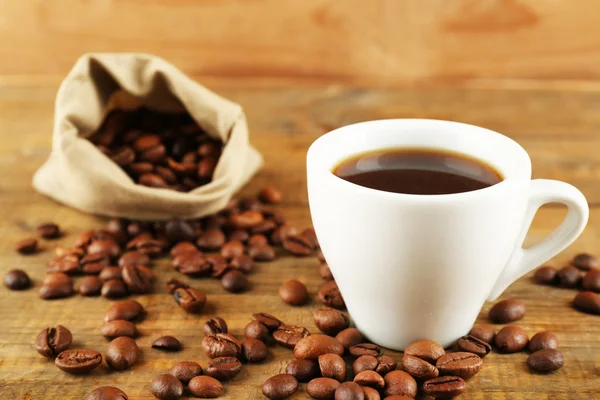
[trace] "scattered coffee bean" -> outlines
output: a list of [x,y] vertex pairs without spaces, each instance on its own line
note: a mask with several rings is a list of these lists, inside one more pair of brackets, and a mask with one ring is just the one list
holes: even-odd
[[551,372],[559,369],[563,367],[564,363],[564,358],[561,352],[558,350],[550,348],[546,348],[535,352],[528,357],[527,362],[528,366],[535,371],[545,373]]
[[314,378],[318,376],[320,372],[319,365],[316,361],[312,360],[297,359],[292,361],[287,365],[286,369],[286,373],[291,375],[295,377],[299,382],[307,382]]
[[88,349],[76,349],[72,350],[66,350],[57,355],[55,361],[55,365],[63,371],[74,374],[82,374],[90,372],[102,363],[102,357],[100,353],[96,351]]
[[78,291],[80,295],[85,296],[95,296],[101,294],[101,289],[103,284],[101,280],[96,276],[87,276],[79,279],[79,284]]
[[128,400],[129,398],[125,392],[118,388],[110,386],[103,386],[97,388],[93,390],[86,396],[85,400]]
[[240,372],[242,365],[238,358],[232,357],[217,357],[210,361],[207,366],[206,373],[207,375],[212,377],[221,381],[225,380],[229,380],[233,378]]
[[387,374],[389,372],[395,370],[397,366],[397,362],[389,356],[385,355],[381,356],[380,355],[377,359],[378,363],[375,369],[375,373],[376,372],[383,376]]
[[586,271],[593,269],[599,268],[600,266],[596,257],[592,255],[585,253],[577,254],[572,261],[572,265],[581,270]]
[[209,320],[203,325],[203,331],[205,335],[211,335],[219,333],[228,333],[228,327],[226,323],[222,318],[218,317],[214,317]]
[[582,286],[584,290],[591,291],[598,293],[600,293],[600,270],[596,269],[588,271],[585,275],[582,280]]
[[134,300],[122,300],[111,305],[107,310],[105,314],[104,321],[106,322],[114,320],[126,320],[131,321],[136,319],[140,317],[144,314],[144,309],[142,305],[138,302]]
[[319,400],[329,400],[333,399],[337,388],[340,386],[340,382],[336,380],[330,378],[326,378],[320,377],[321,378],[316,378],[309,381],[306,387],[307,394],[313,398]]
[[294,348],[297,343],[303,338],[310,335],[310,332],[305,328],[300,326],[288,325],[280,325],[272,334],[273,339],[279,344],[285,347]]
[[365,386],[372,387],[379,390],[383,389],[385,385],[385,381],[381,375],[374,371],[362,371],[354,377],[354,382],[361,386]]
[[462,337],[458,339],[457,344],[458,349],[466,352],[473,353],[477,355],[482,358],[491,352],[492,346],[484,341],[476,337],[471,335],[467,335]]
[[[81,272],[79,255],[69,253],[65,253],[60,255],[49,261],[46,266],[46,273],[61,272],[70,275],[77,274]],[[102,253],[100,256],[103,257]]]
[[275,249],[271,246],[267,245],[261,245],[257,246],[250,246],[248,250],[248,254],[253,260],[266,262],[274,260],[276,257],[276,253]]
[[560,286],[566,288],[576,288],[581,280],[581,274],[580,270],[572,266],[567,266],[562,268],[558,272],[558,277]]
[[173,294],[178,288],[188,289],[191,287],[186,283],[177,279],[172,278],[166,283],[168,294]]
[[336,354],[323,354],[318,357],[318,362],[320,371],[322,376],[325,377],[335,379],[343,383],[346,375],[346,366],[345,362],[342,357]]
[[473,328],[469,331],[469,335],[479,339],[489,344],[493,344],[496,334],[495,328],[488,324],[478,324],[473,326]]
[[149,292],[154,275],[147,267],[140,265],[133,265],[129,264],[122,267],[122,276],[125,283],[129,292],[136,294],[141,294]]
[[263,361],[267,358],[268,350],[266,344],[259,340],[251,338],[242,341],[242,352],[245,359],[249,362],[258,362]]
[[242,255],[233,258],[229,263],[228,267],[231,269],[238,270],[245,273],[249,273],[252,272],[254,262],[252,258],[248,255]]
[[104,282],[101,289],[101,295],[104,297],[113,299],[125,297],[128,293],[126,284],[121,280],[109,280]]
[[217,334],[205,336],[202,342],[202,348],[209,358],[225,357],[231,357],[240,358],[242,349],[241,344],[233,335],[223,333],[219,333]]
[[262,323],[256,320],[254,320],[247,325],[244,330],[244,334],[246,338],[253,338],[261,341],[266,343],[270,341],[271,337],[268,328]]
[[433,365],[426,361],[416,357],[408,355],[404,355],[401,361],[402,369],[407,372],[416,379],[423,380],[433,379],[439,375],[439,370]]
[[463,393],[466,387],[466,383],[462,378],[454,376],[443,376],[426,381],[423,385],[423,390],[425,394],[437,398],[451,398],[456,397]]
[[200,252],[186,252],[177,255],[173,260],[172,265],[179,272],[192,277],[197,277],[209,274],[213,265],[208,260],[207,256]]
[[364,393],[361,387],[357,383],[353,382],[346,382],[339,385],[335,391],[334,398],[336,400],[364,400]]
[[[371,387],[366,386],[362,386],[362,388],[364,395],[364,399],[367,400],[381,400],[381,397],[379,391]],[[408,400],[412,400],[411,399],[405,396],[392,396],[391,397],[387,397],[386,399],[397,400],[399,399],[395,398],[395,397],[399,397],[400,399],[399,400]]]
[[282,323],[280,320],[273,316],[269,314],[265,313],[256,313],[252,315],[253,319],[258,321],[268,328],[268,330],[272,332],[273,331],[279,327]]
[[45,239],[54,239],[58,238],[62,235],[61,234],[59,226],[53,223],[47,223],[39,225],[36,229],[36,231],[37,235]]
[[269,244],[268,240],[266,236],[262,234],[253,234],[253,235],[247,238],[248,245],[251,247],[256,247],[265,246]]
[[176,400],[183,396],[184,388],[182,383],[175,377],[169,374],[158,375],[151,383],[150,388],[151,393],[158,399],[163,400]]
[[278,245],[282,245],[283,241],[289,237],[298,234],[298,230],[295,226],[288,224],[284,224],[275,229],[275,230],[271,235],[270,239],[273,244]]
[[301,282],[297,280],[291,280],[284,283],[279,289],[279,295],[283,301],[291,305],[295,305],[297,306],[305,304],[308,300],[308,292],[306,286]]
[[245,274],[238,270],[233,270],[228,272],[222,277],[221,282],[224,289],[232,293],[239,293],[245,290],[249,284],[248,279]]
[[34,254],[37,250],[38,246],[38,242],[37,239],[33,238],[27,238],[17,242],[15,246],[15,250],[21,254],[26,255]]
[[412,343],[404,349],[404,354],[414,356],[429,362],[434,364],[437,360],[439,358],[445,354],[444,348],[438,343],[434,341],[430,340],[419,340]]
[[276,187],[272,186],[268,186],[263,189],[259,192],[258,197],[260,201],[266,204],[276,204],[280,202],[282,197],[281,193]]
[[[242,242],[243,243],[247,243],[251,246],[250,239],[250,234],[245,230],[239,229],[235,229],[229,233],[228,238],[230,240],[238,240]],[[266,244],[268,243],[264,242],[260,244]],[[258,235],[261,236],[263,235]]]
[[323,280],[329,281],[334,280],[334,278],[330,269],[327,263],[321,263],[318,270],[319,274]]
[[105,266],[106,268],[109,264],[109,259],[106,255],[99,253],[95,253],[97,254],[86,255],[82,257],[79,261],[80,268],[83,273],[88,274],[96,275],[100,273]]
[[178,339],[172,336],[163,336],[156,339],[152,344],[152,348],[161,350],[170,351],[177,351],[181,350],[181,344]]
[[551,285],[558,283],[558,271],[556,268],[549,266],[544,266],[537,269],[534,275],[534,279],[538,284]]
[[203,371],[202,367],[198,363],[191,361],[179,361],[170,368],[169,374],[175,377],[184,384],[188,384],[194,377],[202,375]]
[[352,367],[355,375],[363,371],[375,371],[378,365],[378,361],[377,358],[371,355],[365,355],[357,358],[353,363]]
[[437,360],[436,365],[441,375],[445,375],[458,376],[465,380],[468,380],[479,372],[483,364],[481,358],[475,354],[466,352],[455,352],[446,354]]
[[224,389],[222,384],[217,380],[209,376],[197,376],[190,380],[188,385],[188,389],[193,396],[203,398],[217,398],[223,393]]
[[305,236],[300,234],[294,234],[286,236],[282,243],[283,248],[293,255],[299,257],[308,256],[312,254],[314,250],[314,243],[309,239]]
[[204,249],[202,250],[212,251],[220,249],[224,244],[226,240],[225,234],[219,229],[209,229],[202,233],[196,242],[199,248]]
[[206,295],[202,292],[196,289],[192,288],[177,288],[173,294],[176,303],[185,311],[189,313],[200,313],[204,307],[206,300]]
[[313,312],[314,321],[315,325],[323,332],[329,335],[336,335],[350,326],[350,319],[348,313],[328,307],[321,307]]
[[522,328],[515,326],[505,326],[498,332],[495,338],[495,344],[499,351],[505,353],[513,353],[518,352],[524,349],[527,345],[529,340],[526,332]]
[[38,353],[43,356],[49,358],[53,358],[68,348],[72,342],[72,334],[68,329],[61,325],[57,325],[56,327],[48,327],[43,329],[38,335],[35,340],[34,345]]
[[170,255],[174,257],[181,254],[189,252],[193,253],[197,253],[199,251],[198,250],[194,244],[190,242],[187,242],[183,241],[185,242],[180,242],[173,246],[170,252]]
[[121,249],[119,245],[112,239],[94,239],[87,247],[87,251],[88,255],[93,254],[102,254],[107,256],[114,260],[118,259],[121,253]]
[[388,373],[384,376],[385,386],[383,393],[385,396],[400,395],[404,395],[412,398],[416,397],[417,391],[417,384],[414,378],[406,372],[398,370],[396,370]]
[[344,348],[338,340],[332,337],[321,334],[314,334],[301,339],[294,348],[294,354],[295,358],[302,359],[317,360],[320,355],[331,353],[342,356],[344,352]]
[[[364,341],[364,337],[358,329],[354,328],[347,328],[338,332],[335,338],[343,345],[346,350],[353,346],[361,343]],[[316,324],[318,328],[320,324]]]
[[103,282],[105,282],[111,280],[122,280],[122,272],[121,268],[109,266],[110,267],[107,267],[103,268],[98,277]]
[[528,346],[529,351],[533,353],[534,352],[544,349],[558,349],[558,339],[555,334],[549,331],[543,331],[535,334],[530,340]]
[[578,310],[590,314],[600,315],[600,294],[595,293],[590,291],[586,291],[577,294],[574,299],[573,306]]
[[380,347],[374,344],[366,343],[360,343],[349,348],[349,354],[354,357],[358,357],[366,355],[376,356],[375,357],[379,356],[381,350]]
[[220,254],[225,258],[229,260],[237,256],[243,255],[245,251],[245,246],[241,241],[235,240],[231,240],[222,246]]
[[56,272],[47,274],[43,281],[42,286],[40,289],[40,298],[45,299],[53,299],[64,298],[69,296],[73,294],[73,283],[70,277],[63,273],[59,272]]
[[125,336],[121,336],[112,340],[107,347],[105,358],[108,365],[113,369],[117,371],[121,371],[130,368],[137,360],[139,350],[137,344],[132,338]]
[[520,300],[516,299],[507,299],[499,302],[494,305],[490,310],[488,316],[491,321],[502,324],[515,321],[521,319],[525,315],[526,309],[524,302]]
[[146,266],[150,265],[150,259],[147,254],[144,254],[137,251],[130,251],[125,253],[120,257],[117,264],[121,267],[128,265],[139,265]]
[[135,324],[129,321],[125,320],[112,320],[104,323],[100,328],[100,332],[104,337],[109,338],[114,338],[122,336],[126,336],[132,338],[137,337],[137,330]]
[[345,303],[337,284],[334,280],[331,281],[327,281],[320,289],[318,293],[318,298],[320,302],[327,306],[339,309],[345,308]]
[[297,391],[298,387],[298,382],[294,376],[287,374],[280,374],[272,377],[265,381],[262,388],[262,393],[268,398],[272,400],[279,400],[284,399],[289,397]]
[[25,271],[18,269],[14,269],[8,271],[4,277],[4,285],[8,288],[12,290],[23,290],[29,288],[31,285],[31,281],[29,277]]

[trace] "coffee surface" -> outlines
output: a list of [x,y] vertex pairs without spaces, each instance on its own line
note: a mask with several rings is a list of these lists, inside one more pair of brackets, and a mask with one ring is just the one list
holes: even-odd
[[423,195],[436,195],[466,192],[485,188],[501,182],[503,178],[499,172],[483,162],[462,154],[436,149],[408,148],[391,148],[354,155],[340,163],[333,171],[336,176],[353,183],[370,188],[390,192]]

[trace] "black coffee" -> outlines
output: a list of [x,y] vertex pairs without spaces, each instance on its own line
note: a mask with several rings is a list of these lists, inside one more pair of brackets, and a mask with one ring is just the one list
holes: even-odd
[[485,188],[501,182],[503,178],[499,172],[481,161],[462,154],[436,149],[410,148],[399,148],[395,149],[386,149],[355,155],[345,160],[333,169],[333,173],[339,177],[350,182],[373,189],[404,194],[433,195],[461,193]]

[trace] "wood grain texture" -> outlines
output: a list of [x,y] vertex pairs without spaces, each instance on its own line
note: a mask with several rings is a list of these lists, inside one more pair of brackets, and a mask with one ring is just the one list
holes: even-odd
[[299,78],[321,77],[326,80],[359,82],[365,78],[387,82],[475,77],[599,79],[600,31],[596,28],[600,3],[593,0],[580,0],[576,6],[567,1],[531,0],[351,0],[347,1],[323,0],[283,1],[279,0],[154,0],[150,1],[132,0],[105,1],[68,0],[40,1],[4,0],[0,3],[0,74],[65,74],[82,53],[94,51],[114,52],[127,51],[147,52],[165,57],[189,73],[225,76],[291,76]]
[[[201,324],[214,314],[224,317],[239,338],[253,311],[271,312],[287,322],[304,325],[316,333],[311,311],[318,306],[314,297],[320,285],[315,258],[298,259],[284,255],[274,263],[261,264],[251,276],[252,291],[241,295],[226,294],[215,279],[194,280],[193,285],[208,293],[207,311],[198,317],[183,313],[164,290],[165,281],[176,275],[166,258],[155,263],[153,269],[158,275],[153,294],[134,297],[147,307],[148,315],[139,325],[142,335],[137,341],[144,355],[130,371],[114,372],[103,366],[88,376],[69,376],[37,354],[31,345],[40,328],[61,323],[71,329],[76,345],[105,351],[107,344],[98,331],[105,310],[112,301],[101,298],[75,298],[43,302],[37,295],[46,262],[51,257],[54,246],[70,244],[80,230],[103,226],[102,220],[62,206],[34,192],[30,183],[33,172],[49,155],[53,106],[56,84],[18,86],[14,84],[0,86],[0,237],[0,276],[13,267],[27,270],[37,286],[25,292],[12,292],[0,287],[0,399],[80,399],[95,386],[116,385],[126,391],[132,399],[151,399],[149,383],[156,374],[165,373],[176,360],[195,360],[205,366],[208,360],[201,350]],[[535,176],[565,180],[580,186],[593,204],[600,201],[600,191],[597,187],[599,131],[597,108],[600,92],[573,88],[506,87],[489,85],[421,86],[369,89],[348,86],[288,85],[212,80],[209,85],[220,93],[244,105],[249,118],[252,141],[265,156],[265,167],[242,193],[254,193],[268,182],[281,187],[286,197],[280,207],[293,224],[303,227],[311,225],[306,199],[304,156],[309,143],[327,130],[350,122],[383,117],[426,117],[445,118],[480,124],[506,133],[519,141],[532,155]],[[600,390],[600,325],[598,317],[575,312],[569,305],[576,291],[535,285],[525,276],[507,290],[501,298],[516,297],[523,299],[529,311],[519,324],[531,335],[543,329],[556,332],[565,358],[565,368],[549,375],[532,374],[526,367],[527,353],[509,355],[491,354],[485,359],[482,371],[468,383],[468,390],[462,398],[471,400],[542,399],[596,399]],[[226,385],[226,399],[262,399],[261,384],[271,375],[282,372],[293,356],[291,351],[272,345],[266,364],[244,366],[239,376]],[[17,255],[12,248],[18,239],[31,235],[37,224],[50,220],[60,223],[68,235],[58,241],[43,242],[44,251],[30,258]],[[600,208],[592,207],[589,227],[575,244],[551,262],[560,267],[579,251],[596,252],[600,237]],[[282,303],[276,290],[283,281],[294,278],[306,282],[312,299],[309,305],[297,308]],[[536,217],[527,243],[537,242],[559,224],[565,211],[558,207],[544,207]],[[175,354],[159,352],[149,347],[154,338],[166,334],[173,334],[181,340],[185,350]],[[490,304],[484,305],[478,321],[485,322]],[[302,389],[292,399],[308,398]],[[398,353],[386,352],[399,359]]]

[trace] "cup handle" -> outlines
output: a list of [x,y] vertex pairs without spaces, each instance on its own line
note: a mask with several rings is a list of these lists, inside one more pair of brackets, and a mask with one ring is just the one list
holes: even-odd
[[[496,282],[487,300],[493,301],[511,284],[520,277],[552,258],[566,248],[580,235],[587,223],[589,214],[588,204],[583,194],[575,187],[564,182],[553,180],[537,179],[531,181],[530,192],[526,214],[524,228],[517,241],[518,247],[514,251],[505,267]],[[561,225],[540,242],[527,249],[521,247],[537,211],[543,204],[555,202],[565,204],[568,208],[568,213]]]

